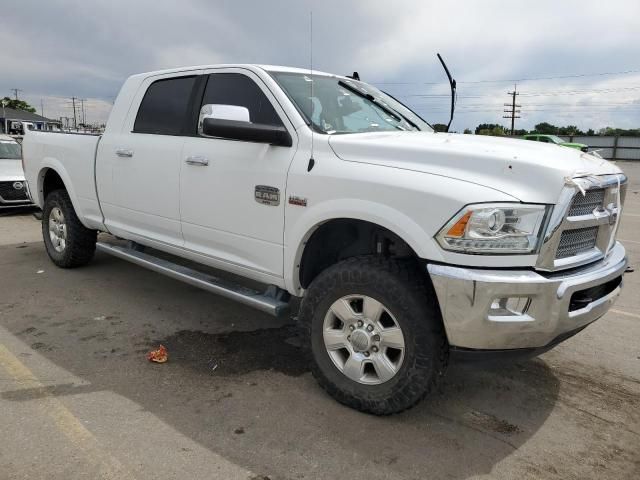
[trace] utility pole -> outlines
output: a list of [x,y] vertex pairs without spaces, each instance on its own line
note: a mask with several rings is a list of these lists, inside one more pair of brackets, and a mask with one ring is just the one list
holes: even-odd
[[77,129],[76,111],[76,107],[75,100],[76,102],[76,97],[72,97],[73,116],[73,126],[76,131]]
[[517,85],[514,85],[514,89],[513,92],[508,92],[508,94],[512,96],[512,101],[510,104],[505,102],[504,106],[510,108],[503,111],[509,115],[503,115],[503,118],[511,118],[511,136],[515,135],[514,134],[515,118],[522,118],[517,114],[521,112],[519,109],[516,109],[521,107],[521,105],[516,104],[516,96],[520,94],[517,91]]
[[41,99],[41,116],[44,117],[43,103],[43,99]]
[[5,106],[5,101],[4,99],[0,99],[0,102],[2,106],[3,113],[2,117],[3,121],[3,128],[2,133],[8,133],[7,130],[7,124]]
[[85,114],[84,103],[85,99],[80,99],[81,105],[81,115],[83,128],[86,124],[86,119]]
[[22,92],[22,90],[17,88],[12,88],[14,89],[10,89],[14,92],[15,99],[16,101],[19,100],[18,96],[18,92]]

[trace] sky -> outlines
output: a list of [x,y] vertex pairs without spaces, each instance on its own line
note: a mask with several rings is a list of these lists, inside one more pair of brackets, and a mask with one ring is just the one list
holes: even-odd
[[0,16],[0,96],[13,96],[12,88],[20,89],[19,96],[50,117],[73,116],[70,97],[84,98],[87,123],[104,123],[123,80],[130,74],[179,66],[224,63],[261,63],[309,68],[312,51],[313,69],[345,75],[357,70],[363,79],[394,95],[432,123],[447,123],[449,111],[449,84],[435,54],[441,52],[458,83],[458,103],[451,130],[460,131],[484,123],[508,124],[503,104],[511,100],[507,93],[517,88],[521,115],[515,127],[530,129],[539,121],[597,129],[605,127],[640,128],[640,0],[525,1],[337,0],[312,1],[308,0],[182,0],[178,1],[146,0],[75,1],[71,0],[23,0],[5,5]]

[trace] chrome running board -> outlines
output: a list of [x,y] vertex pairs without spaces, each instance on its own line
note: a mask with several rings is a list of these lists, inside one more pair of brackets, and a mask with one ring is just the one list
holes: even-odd
[[110,244],[103,242],[96,242],[96,250],[106,253],[167,276],[229,299],[233,300],[277,317],[285,316],[289,311],[289,305],[287,301],[289,296],[287,292],[275,286],[269,286],[264,293],[238,285],[222,279],[134,249]]

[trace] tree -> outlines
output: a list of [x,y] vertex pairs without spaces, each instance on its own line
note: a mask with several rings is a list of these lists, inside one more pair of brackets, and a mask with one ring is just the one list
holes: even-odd
[[586,133],[587,136],[593,136],[595,135],[595,131],[593,129],[589,128]]
[[435,131],[438,132],[446,132],[447,130],[447,125],[445,124],[436,123],[432,125]]
[[569,136],[574,135],[584,135],[584,132],[580,130],[577,126],[573,125],[568,125],[570,126],[563,127],[559,127],[558,130],[558,134],[561,135]]
[[600,129],[598,133],[600,135],[606,135],[611,136],[609,135],[628,136],[640,136],[640,128],[636,129],[624,129],[609,127],[605,127],[607,128]]
[[489,133],[479,133],[482,131],[490,131],[496,129],[500,129],[504,130],[506,129],[502,126],[497,124],[492,124],[482,123],[484,124],[479,124],[475,129],[475,133],[478,134],[483,134],[487,135]]
[[470,134],[472,133],[471,129],[467,128],[465,128],[463,133],[466,134]]
[[29,112],[34,113],[36,112],[36,109],[28,104],[28,103],[22,100],[11,99],[10,97],[3,97],[2,101],[5,107]]
[[[480,135],[499,136],[507,136],[507,129],[501,125],[493,124],[480,124],[476,130],[476,134]],[[479,128],[484,126],[488,128]]]
[[547,134],[554,135],[558,134],[558,127],[555,126],[546,122],[543,122],[536,125],[535,124],[534,132],[532,133]]

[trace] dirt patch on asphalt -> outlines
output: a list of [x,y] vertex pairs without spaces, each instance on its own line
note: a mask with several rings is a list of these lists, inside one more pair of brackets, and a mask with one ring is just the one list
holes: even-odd
[[521,431],[519,427],[505,420],[497,418],[496,416],[475,410],[466,413],[464,417],[467,422],[478,428],[506,435],[509,435],[517,433]]
[[258,370],[274,370],[290,376],[299,376],[310,370],[301,345],[299,330],[296,326],[288,325],[280,328],[262,329],[253,331],[212,334],[199,331],[179,331],[168,337],[156,341],[156,343],[165,345],[168,350],[170,363],[178,363],[200,371],[222,376],[242,375]]

